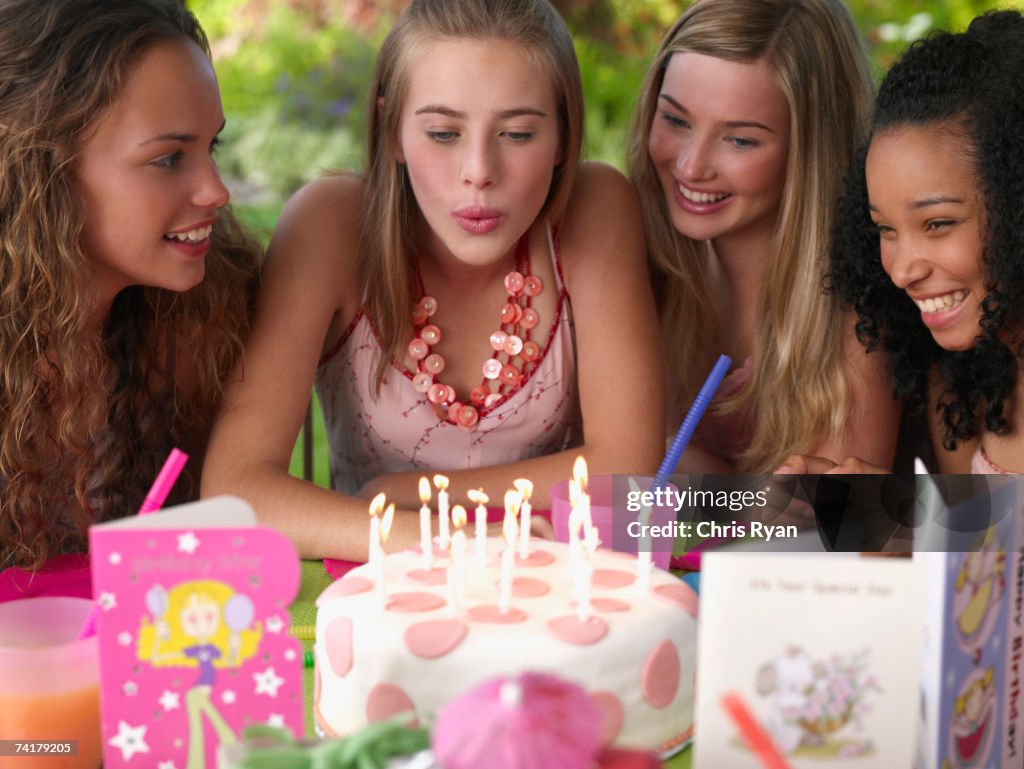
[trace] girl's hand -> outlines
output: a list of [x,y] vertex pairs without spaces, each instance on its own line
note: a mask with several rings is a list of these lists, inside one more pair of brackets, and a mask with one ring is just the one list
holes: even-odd
[[841,463],[837,463],[827,458],[805,455],[791,455],[773,474],[888,474],[892,471],[885,468],[877,466],[855,457],[847,457]]

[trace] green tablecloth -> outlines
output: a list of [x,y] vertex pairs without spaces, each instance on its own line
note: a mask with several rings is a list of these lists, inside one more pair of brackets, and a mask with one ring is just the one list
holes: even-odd
[[[333,580],[326,572],[321,561],[302,561],[302,576],[299,594],[290,608],[292,627],[315,625],[316,617],[315,599]],[[312,701],[313,687],[313,675],[312,668],[306,668],[304,681],[306,722],[307,736],[313,737]],[[666,769],[690,769],[692,758],[692,750],[686,749],[665,763]],[[312,647],[312,641],[304,641],[304,645],[307,649]]]

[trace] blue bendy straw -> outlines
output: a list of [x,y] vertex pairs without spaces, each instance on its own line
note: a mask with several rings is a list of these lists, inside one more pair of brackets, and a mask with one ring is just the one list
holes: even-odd
[[705,411],[732,363],[731,358],[721,354],[691,406],[678,431],[658,471],[653,484],[653,488],[662,488],[675,468]]

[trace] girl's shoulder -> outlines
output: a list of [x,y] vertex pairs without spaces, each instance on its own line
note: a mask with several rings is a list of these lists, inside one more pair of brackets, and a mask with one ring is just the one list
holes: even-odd
[[632,238],[641,229],[638,199],[631,184],[621,172],[609,165],[598,162],[585,162],[580,165],[565,211],[557,224],[563,253],[570,262],[574,253],[589,256],[581,257],[591,259],[593,253],[610,253],[608,246],[623,237]]
[[336,172],[314,180],[301,187],[289,200],[283,209],[276,232],[296,230],[323,237],[343,238],[349,236],[357,238],[364,188],[364,180],[360,175],[348,172]]

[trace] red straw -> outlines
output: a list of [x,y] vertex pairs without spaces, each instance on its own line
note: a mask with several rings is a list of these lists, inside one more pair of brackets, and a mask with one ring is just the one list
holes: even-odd
[[790,765],[783,756],[771,738],[756,719],[740,696],[735,693],[727,693],[722,696],[721,703],[751,750],[758,758],[765,769],[790,769]]
[[[176,448],[173,448],[146,496],[142,505],[138,511],[139,516],[160,510],[188,459],[188,455]],[[78,635],[76,640],[84,640],[95,634],[97,619],[99,615],[99,605],[94,603]]]

